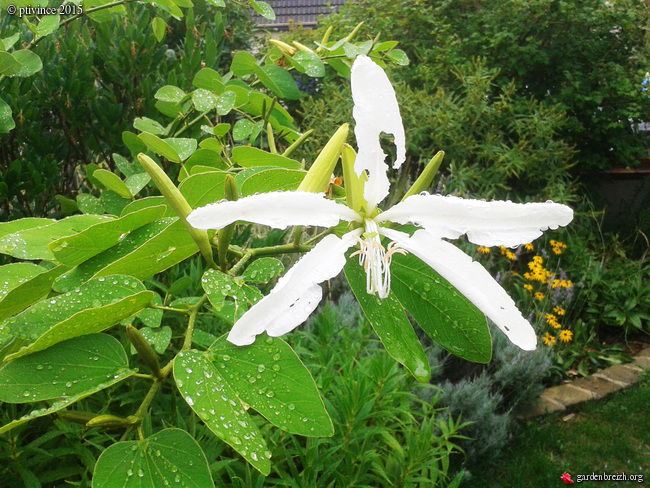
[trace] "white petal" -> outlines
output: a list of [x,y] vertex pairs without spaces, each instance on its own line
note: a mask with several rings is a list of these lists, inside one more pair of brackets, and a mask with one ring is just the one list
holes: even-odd
[[358,151],[355,163],[355,172],[359,175],[366,169],[370,174],[365,186],[364,195],[371,209],[388,195],[390,185],[386,172],[388,168],[384,161],[386,156],[382,150],[379,138],[381,132],[392,134],[397,148],[397,158],[393,166],[398,169],[405,159],[405,134],[395,92],[385,72],[367,56],[360,55],[354,62],[351,72],[351,86],[354,105],[353,114],[356,124],[355,129]]
[[271,336],[279,336],[287,333],[304,322],[318,305],[323,294],[319,284],[338,275],[345,264],[345,251],[357,242],[355,238],[362,232],[360,228],[339,238],[333,235],[328,235],[294,265],[285,276],[280,279],[272,291],[249,310],[235,323],[227,339],[237,345],[247,345],[253,343],[257,335],[265,331]]
[[187,219],[192,226],[201,229],[220,229],[232,223],[240,220],[283,229],[291,225],[308,225],[328,227],[336,226],[340,220],[355,221],[361,220],[358,214],[346,206],[326,199],[324,194],[305,192],[277,192],[252,195],[236,201],[224,201],[199,208],[190,213]]
[[450,243],[439,239],[423,230],[416,231],[412,237],[398,231],[382,228],[382,234],[391,239],[396,241],[409,251],[434,269],[453,286],[466,297],[504,332],[511,342],[524,350],[535,350],[537,339],[533,328],[517,308],[514,302],[506,292],[480,263],[474,261],[467,255]]
[[542,235],[542,231],[568,225],[573,217],[573,210],[568,206],[551,202],[518,204],[508,201],[488,201],[466,199],[450,196],[420,194],[412,196],[384,212],[375,219],[379,222],[389,221],[403,224],[410,223],[421,226],[435,236],[455,239],[463,234],[467,234],[469,240],[476,244],[486,246],[502,246],[512,247],[530,242]]

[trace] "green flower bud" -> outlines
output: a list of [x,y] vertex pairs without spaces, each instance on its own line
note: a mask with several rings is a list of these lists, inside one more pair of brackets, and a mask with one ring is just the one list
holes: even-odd
[[154,376],[158,379],[162,379],[163,378],[157,356],[149,344],[135,327],[130,324],[127,324],[126,329],[126,333],[129,340],[135,348],[139,356],[151,371]]
[[365,183],[367,180],[367,174],[364,172],[359,178],[354,169],[356,154],[355,150],[348,144],[344,144],[342,150],[341,156],[343,172],[343,177],[346,194],[346,201],[348,206],[357,212],[360,212],[362,208],[367,208],[367,203],[363,196]]
[[69,422],[85,425],[91,420],[97,416],[97,414],[89,412],[77,411],[59,411],[58,414],[59,418]]
[[430,186],[440,166],[444,156],[444,151],[439,151],[429,162],[415,182],[407,192],[403,198],[402,201],[412,195],[420,193],[427,190]]
[[[236,223],[233,223],[219,230],[217,235],[218,241],[217,247],[219,264],[220,268],[223,272],[227,272],[227,255],[230,243],[236,227]],[[235,178],[228,173],[225,178],[225,182],[224,190],[226,199],[232,201],[238,200],[239,196],[238,190]]]
[[206,231],[197,229],[193,227],[187,222],[186,218],[192,210],[187,201],[160,166],[147,155],[140,153],[137,158],[141,165],[149,175],[166,200],[176,213],[197,245],[201,253],[211,267],[216,267],[212,255],[212,251]]
[[298,191],[314,192],[325,192],[330,182],[331,176],[338,161],[341,151],[342,146],[347,139],[349,130],[349,124],[343,124],[330,139],[321,151],[303,180],[299,186]]
[[98,415],[93,418],[86,423],[86,426],[91,427],[98,427],[110,429],[119,428],[124,428],[128,427],[134,423],[131,420],[108,414],[103,415]]

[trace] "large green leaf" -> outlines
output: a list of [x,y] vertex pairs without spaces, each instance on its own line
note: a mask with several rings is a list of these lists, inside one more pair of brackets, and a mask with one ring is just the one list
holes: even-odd
[[258,0],[250,0],[250,4],[257,13],[263,17],[270,20],[275,20],[276,16],[272,8],[268,3]]
[[126,378],[137,371],[128,369],[128,360],[122,345],[113,337],[103,334],[93,334],[75,338],[56,344],[51,347],[28,356],[19,358],[4,365],[0,370],[0,401],[11,403],[23,403],[78,396],[82,394],[93,393],[104,388],[107,379]]
[[197,143],[196,139],[188,138],[169,138],[164,140],[164,142],[171,146],[179,157],[181,161],[185,160],[192,155],[192,154],[197,148]]
[[136,212],[142,209],[151,207],[162,206],[166,208],[163,218],[170,217],[176,217],[175,213],[163,196],[155,196],[151,197],[147,197],[135,200],[128,204],[122,211],[120,215],[123,217],[128,214]]
[[202,286],[215,310],[219,312],[223,310],[226,303],[226,297],[232,300],[230,302],[231,308],[227,308],[224,314],[219,314],[230,323],[232,323],[262,298],[261,292],[256,288],[246,284],[242,280],[213,269],[208,269],[203,275],[201,282]]
[[174,362],[174,376],[178,389],[188,404],[212,432],[238,452],[253,466],[267,476],[270,471],[270,453],[267,448],[264,438],[242,405],[234,390],[224,378],[222,373],[204,354],[197,351],[189,350],[180,352]]
[[167,85],[162,87],[158,90],[154,96],[158,100],[166,102],[176,103],[181,102],[186,95],[184,91],[177,87],[172,85]]
[[399,301],[414,318],[427,335],[439,345],[455,355],[474,362],[487,363],[491,357],[491,337],[485,316],[466,298],[438,274],[422,261],[412,255],[395,255],[391,266],[392,278],[392,290]]
[[97,224],[77,234],[59,239],[50,243],[48,247],[52,250],[57,261],[71,267],[81,263],[118,243],[128,236],[130,232],[154,220],[162,218],[166,210],[166,206],[161,205],[154,207],[148,207],[128,214],[117,219]]
[[43,273],[47,269],[32,263],[15,263],[1,266],[0,267],[0,302],[5,299],[5,298],[10,291],[39,274]]
[[99,181],[107,188],[113,191],[119,195],[124,198],[131,199],[132,195],[130,191],[123,181],[119,177],[113,173],[107,170],[102,169],[98,169],[93,172],[93,176]]
[[[111,220],[110,217],[94,215],[76,215],[61,220],[37,227],[29,228],[6,235],[0,239],[0,252],[20,259],[43,260],[54,260],[55,256],[48,247],[51,242],[63,237],[70,236],[82,231],[95,224]],[[28,219],[23,219],[17,222],[23,222]]]
[[182,430],[169,428],[160,431],[144,440],[118,442],[108,447],[100,456],[96,463],[93,475],[92,488],[159,488],[176,486],[190,488],[210,488],[214,486],[207,459],[201,448],[191,435]]
[[252,407],[274,425],[288,432],[305,436],[331,436],[334,432],[332,424],[312,376],[290,346],[279,338],[259,337],[254,344],[244,347],[235,346],[226,340],[224,335],[205,354],[213,363],[217,371],[224,375],[241,400]]
[[21,67],[8,70],[5,74],[9,76],[28,77],[40,71],[43,66],[42,61],[39,56],[32,51],[27,49],[23,49],[15,52],[10,55],[19,63]]
[[231,70],[235,76],[244,76],[249,75],[254,73],[257,65],[255,59],[253,55],[245,51],[237,52],[233,58],[231,65]]
[[216,107],[217,103],[217,99],[212,92],[202,88],[197,88],[192,94],[192,101],[196,109],[200,112],[207,112],[211,110]]
[[217,114],[221,116],[227,115],[234,108],[236,101],[237,95],[232,91],[228,90],[223,93],[218,97],[216,105],[217,109]]
[[139,312],[148,306],[153,299],[153,292],[146,290],[143,284],[133,277],[115,275],[96,279],[82,285],[77,289],[58,296],[44,299],[8,320],[3,325],[4,332],[16,337],[33,341],[30,345],[18,352],[11,355],[8,359],[15,358],[44,349],[59,342],[75,337],[100,332]]
[[58,14],[53,15],[46,15],[42,16],[37,26],[36,33],[39,36],[46,36],[56,31],[59,26],[60,18]]
[[0,75],[4,75],[6,76],[16,72],[21,69],[21,65],[10,53],[2,51],[0,54]]
[[91,278],[115,274],[127,274],[140,279],[146,279],[182,261],[198,251],[196,244],[189,235],[182,222],[175,218],[165,218],[145,225],[133,231],[125,238],[116,245],[80,264],[58,279],[54,285],[54,289],[61,292],[72,290]]
[[281,274],[284,270],[284,265],[278,259],[270,257],[263,257],[256,260],[247,267],[241,277],[245,281],[260,284],[265,284],[270,282],[275,277]]
[[220,75],[214,70],[210,68],[203,68],[197,73],[192,82],[195,87],[205,89],[218,94],[222,93],[224,89],[224,84]]
[[0,223],[0,239],[11,234],[29,229],[40,227],[54,223],[55,220],[44,218],[24,218],[21,219]]
[[232,159],[241,166],[246,168],[260,166],[266,166],[283,168],[288,169],[301,169],[301,165],[298,161],[279,155],[270,153],[254,147],[241,146],[235,147],[232,151]]
[[293,170],[272,168],[256,173],[245,179],[240,191],[243,196],[248,196],[257,193],[265,193],[278,190],[285,191],[296,190],[306,175],[306,171],[302,170]]
[[348,259],[344,269],[347,280],[367,319],[377,334],[389,355],[408,369],[415,378],[422,382],[428,382],[431,374],[430,366],[425,353],[402,306],[392,292],[383,300],[376,296],[368,294],[366,288],[366,275],[364,269],[353,259]]
[[323,63],[319,56],[316,53],[307,51],[299,51],[293,56],[292,60],[298,63],[304,72],[311,77],[325,77],[325,68]]
[[17,284],[6,291],[6,294],[0,302],[0,321],[20,312],[29,306],[38,301],[52,291],[52,285],[55,280],[69,268],[65,266],[58,266],[49,270],[42,268],[40,272],[32,277]]

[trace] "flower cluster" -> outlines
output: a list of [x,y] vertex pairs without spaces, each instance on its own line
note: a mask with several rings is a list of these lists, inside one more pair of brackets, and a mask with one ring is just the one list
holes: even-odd
[[563,250],[565,250],[567,246],[563,243],[559,241],[551,240],[550,239],[550,243],[552,247],[553,252],[557,255],[558,255],[562,254]]

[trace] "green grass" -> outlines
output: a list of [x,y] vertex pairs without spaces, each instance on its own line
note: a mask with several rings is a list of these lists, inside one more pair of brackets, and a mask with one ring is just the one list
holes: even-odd
[[[471,469],[472,478],[461,485],[468,488],[553,487],[567,486],[559,478],[565,471],[571,474],[574,482],[579,474],[604,473],[611,474],[619,473],[644,475],[643,484],[650,484],[650,374],[646,373],[641,379],[637,386],[618,392],[600,401],[587,402],[574,412],[575,416],[567,421],[563,420],[567,413],[549,415],[523,422],[519,431],[497,462],[488,467]],[[585,481],[578,485],[586,487],[629,486],[641,483],[629,481]]]

